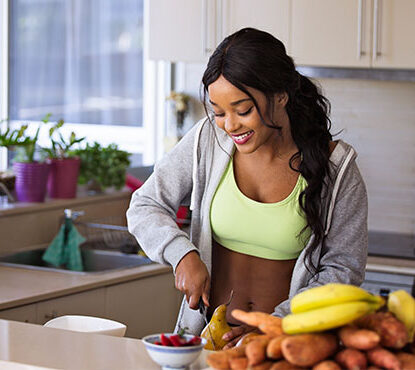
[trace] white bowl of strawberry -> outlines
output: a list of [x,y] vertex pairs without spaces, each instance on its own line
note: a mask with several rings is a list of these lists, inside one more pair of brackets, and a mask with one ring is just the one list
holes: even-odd
[[197,360],[203,348],[206,343],[206,339],[189,334],[161,333],[163,334],[155,334],[146,336],[142,339],[149,355],[155,362],[164,368],[175,369],[183,369],[192,363]]

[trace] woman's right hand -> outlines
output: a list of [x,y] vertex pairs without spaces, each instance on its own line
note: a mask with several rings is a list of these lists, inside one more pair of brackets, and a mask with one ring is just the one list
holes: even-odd
[[176,268],[175,285],[177,289],[186,295],[186,299],[191,309],[198,309],[199,298],[202,297],[204,303],[208,308],[209,304],[210,278],[206,265],[201,260],[197,252],[193,251],[185,255],[179,263]]

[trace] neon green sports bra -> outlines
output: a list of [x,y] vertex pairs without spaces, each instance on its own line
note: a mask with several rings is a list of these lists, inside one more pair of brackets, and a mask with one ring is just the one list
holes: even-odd
[[219,244],[233,251],[262,258],[274,260],[285,260],[297,258],[311,235],[309,227],[299,236],[300,231],[307,225],[305,216],[299,205],[298,197],[301,191],[306,188],[306,180],[300,175],[293,190],[284,200],[274,203],[263,203],[252,200],[243,194],[239,189],[234,178],[233,159],[231,159],[215,193],[212,202],[210,212],[210,219],[213,237]]

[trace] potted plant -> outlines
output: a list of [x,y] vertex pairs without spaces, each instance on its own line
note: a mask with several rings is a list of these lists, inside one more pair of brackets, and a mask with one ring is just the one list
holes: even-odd
[[13,170],[16,177],[15,184],[15,191],[18,200],[28,202],[43,202],[46,194],[46,186],[49,170],[49,165],[45,162],[35,160],[35,153],[40,130],[42,122],[37,129],[33,137],[27,133],[28,125],[22,125],[17,129],[8,128],[3,132],[0,131],[0,146],[12,149],[17,149],[17,154],[13,161]]
[[[86,138],[77,138],[74,132],[71,133],[68,139],[64,138],[60,130],[64,123],[63,118],[49,129],[49,136],[51,144],[50,148],[43,148],[42,151],[47,155],[47,161],[50,165],[50,171],[48,179],[47,188],[48,193],[51,198],[73,198],[76,196],[77,184],[80,166],[80,158],[74,154],[71,150],[73,146],[81,142]],[[50,114],[45,117],[45,121],[48,122]]]
[[101,146],[101,145],[95,141],[93,145],[87,144],[85,148],[76,150],[73,153],[79,157],[81,161],[80,173],[78,183],[81,184],[87,184],[90,191],[96,192],[100,192],[110,187],[121,189],[125,184],[126,171],[130,163],[130,153],[118,149],[117,144],[111,144],[106,147]]

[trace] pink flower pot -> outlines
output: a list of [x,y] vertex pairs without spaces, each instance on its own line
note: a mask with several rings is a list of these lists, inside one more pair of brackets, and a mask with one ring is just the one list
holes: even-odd
[[49,170],[49,164],[36,162],[30,163],[25,163],[14,163],[13,168],[16,178],[15,186],[16,196],[19,202],[42,202],[45,200],[46,192],[46,188]]
[[47,185],[48,193],[51,198],[76,198],[77,184],[80,166],[80,160],[77,156],[73,158],[57,159],[49,159],[48,162],[51,168],[50,171]]

